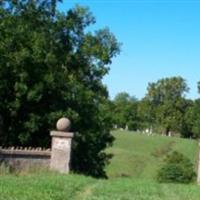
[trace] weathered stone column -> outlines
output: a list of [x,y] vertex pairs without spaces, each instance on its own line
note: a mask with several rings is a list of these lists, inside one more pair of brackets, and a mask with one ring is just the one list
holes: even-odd
[[70,165],[71,146],[72,140],[74,134],[71,132],[69,132],[71,123],[69,119],[65,118],[62,118],[58,120],[56,125],[57,129],[56,131],[51,131],[50,135],[52,136],[52,142],[51,157],[50,168],[53,170],[60,171],[58,172],[65,173],[69,173]]

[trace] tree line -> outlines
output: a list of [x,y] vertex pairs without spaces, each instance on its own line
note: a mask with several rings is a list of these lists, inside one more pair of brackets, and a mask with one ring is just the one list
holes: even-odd
[[[113,128],[120,128],[132,130],[137,131],[145,131],[157,133],[167,135],[176,134],[182,137],[193,138],[200,138],[200,99],[193,100],[186,98],[186,94],[189,92],[189,88],[185,80],[182,77],[178,76],[176,77],[164,78],[152,83],[148,84],[146,96],[140,100],[139,100],[125,92],[122,92],[116,95],[116,97],[111,101],[109,106],[112,119]],[[200,94],[200,83],[198,83],[198,90]]]

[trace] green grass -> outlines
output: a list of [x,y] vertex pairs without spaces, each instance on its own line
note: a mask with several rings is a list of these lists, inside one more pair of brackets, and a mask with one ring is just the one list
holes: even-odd
[[198,143],[196,140],[192,140],[184,139],[174,137],[158,136],[160,135],[150,136],[144,135],[133,132],[115,131],[111,134],[113,134],[116,139],[112,148],[108,149],[108,152],[114,155],[109,166],[107,168],[107,173],[109,177],[113,177],[128,176],[137,178],[154,179],[156,175],[157,169],[163,164],[163,160],[167,153],[172,152],[170,151],[176,150],[182,153],[188,157],[192,161],[196,167],[197,163],[198,151]]
[[88,184],[95,181],[90,178],[86,178],[82,176],[71,175],[67,176],[52,174],[38,174],[40,175],[22,176],[8,176],[10,175],[0,177],[0,200],[37,200],[35,199],[42,200],[58,200],[71,199],[76,196],[76,194]]
[[[5,173],[6,174],[0,176],[0,200],[34,200],[38,199],[45,200],[127,200],[200,200],[200,186],[193,184],[186,185],[182,184],[162,184],[158,183],[153,179],[157,169],[162,163],[163,157],[169,152],[173,150],[177,150],[183,153],[192,160],[193,163],[196,163],[198,148],[197,141],[176,138],[172,138],[157,136],[146,136],[128,132],[113,132],[113,136],[117,137],[113,147],[107,150],[114,154],[111,164],[107,167],[107,171],[110,177],[108,180],[99,180],[79,175],[62,175],[50,172],[38,172],[37,174],[23,175],[13,175]],[[129,177],[121,177],[123,176],[131,176]]]
[[45,200],[110,200],[199,200],[200,194],[200,187],[196,185],[170,184],[159,184],[155,182],[150,180],[146,180],[127,178],[119,178],[108,180],[98,180],[87,177],[75,175],[66,175],[47,174],[43,175],[21,176],[20,177],[6,175],[0,177],[0,200],[34,200],[38,199]]
[[140,180],[127,178],[121,178],[116,180],[112,179],[113,180],[105,182],[101,182],[93,188],[93,193],[86,199],[91,200],[96,200],[94,199],[103,200],[199,200],[200,194],[200,188],[197,186],[191,185],[159,184],[155,182],[148,180],[149,181],[144,180]]

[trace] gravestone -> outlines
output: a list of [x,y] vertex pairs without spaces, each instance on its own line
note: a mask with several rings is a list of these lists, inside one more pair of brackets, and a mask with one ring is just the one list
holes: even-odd
[[70,120],[66,118],[62,118],[58,120],[56,125],[57,129],[56,131],[51,131],[50,135],[52,136],[51,160],[50,164],[50,168],[53,170],[58,171],[62,173],[69,173],[70,168],[70,164],[71,150],[72,139],[74,135],[72,132],[69,132],[71,124]]

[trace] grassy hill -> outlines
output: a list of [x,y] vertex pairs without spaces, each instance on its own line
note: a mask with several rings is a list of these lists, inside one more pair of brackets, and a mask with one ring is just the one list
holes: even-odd
[[107,173],[109,177],[113,177],[128,176],[138,178],[152,179],[155,177],[157,169],[162,165],[163,159],[166,155],[168,153],[174,150],[178,151],[186,155],[194,164],[196,166],[197,162],[198,152],[198,143],[196,140],[192,140],[184,139],[174,137],[158,136],[160,135],[150,136],[144,135],[133,132],[119,131],[114,131],[112,133],[116,139],[112,148],[108,149],[108,152],[113,154],[114,156],[110,164],[107,168]]
[[6,174],[0,176],[0,200],[33,200],[37,199],[48,200],[126,200],[200,200],[200,187],[195,184],[191,184],[187,185],[183,184],[162,184],[158,183],[153,179],[157,169],[162,163],[163,157],[169,152],[173,150],[177,150],[183,153],[192,160],[193,163],[196,163],[198,148],[197,141],[175,138],[171,138],[159,136],[147,136],[138,134],[131,132],[112,132],[116,139],[113,147],[107,150],[115,155],[107,169],[107,171],[110,178],[107,180],[99,180],[88,177],[77,175],[63,175],[46,172],[21,176]]

